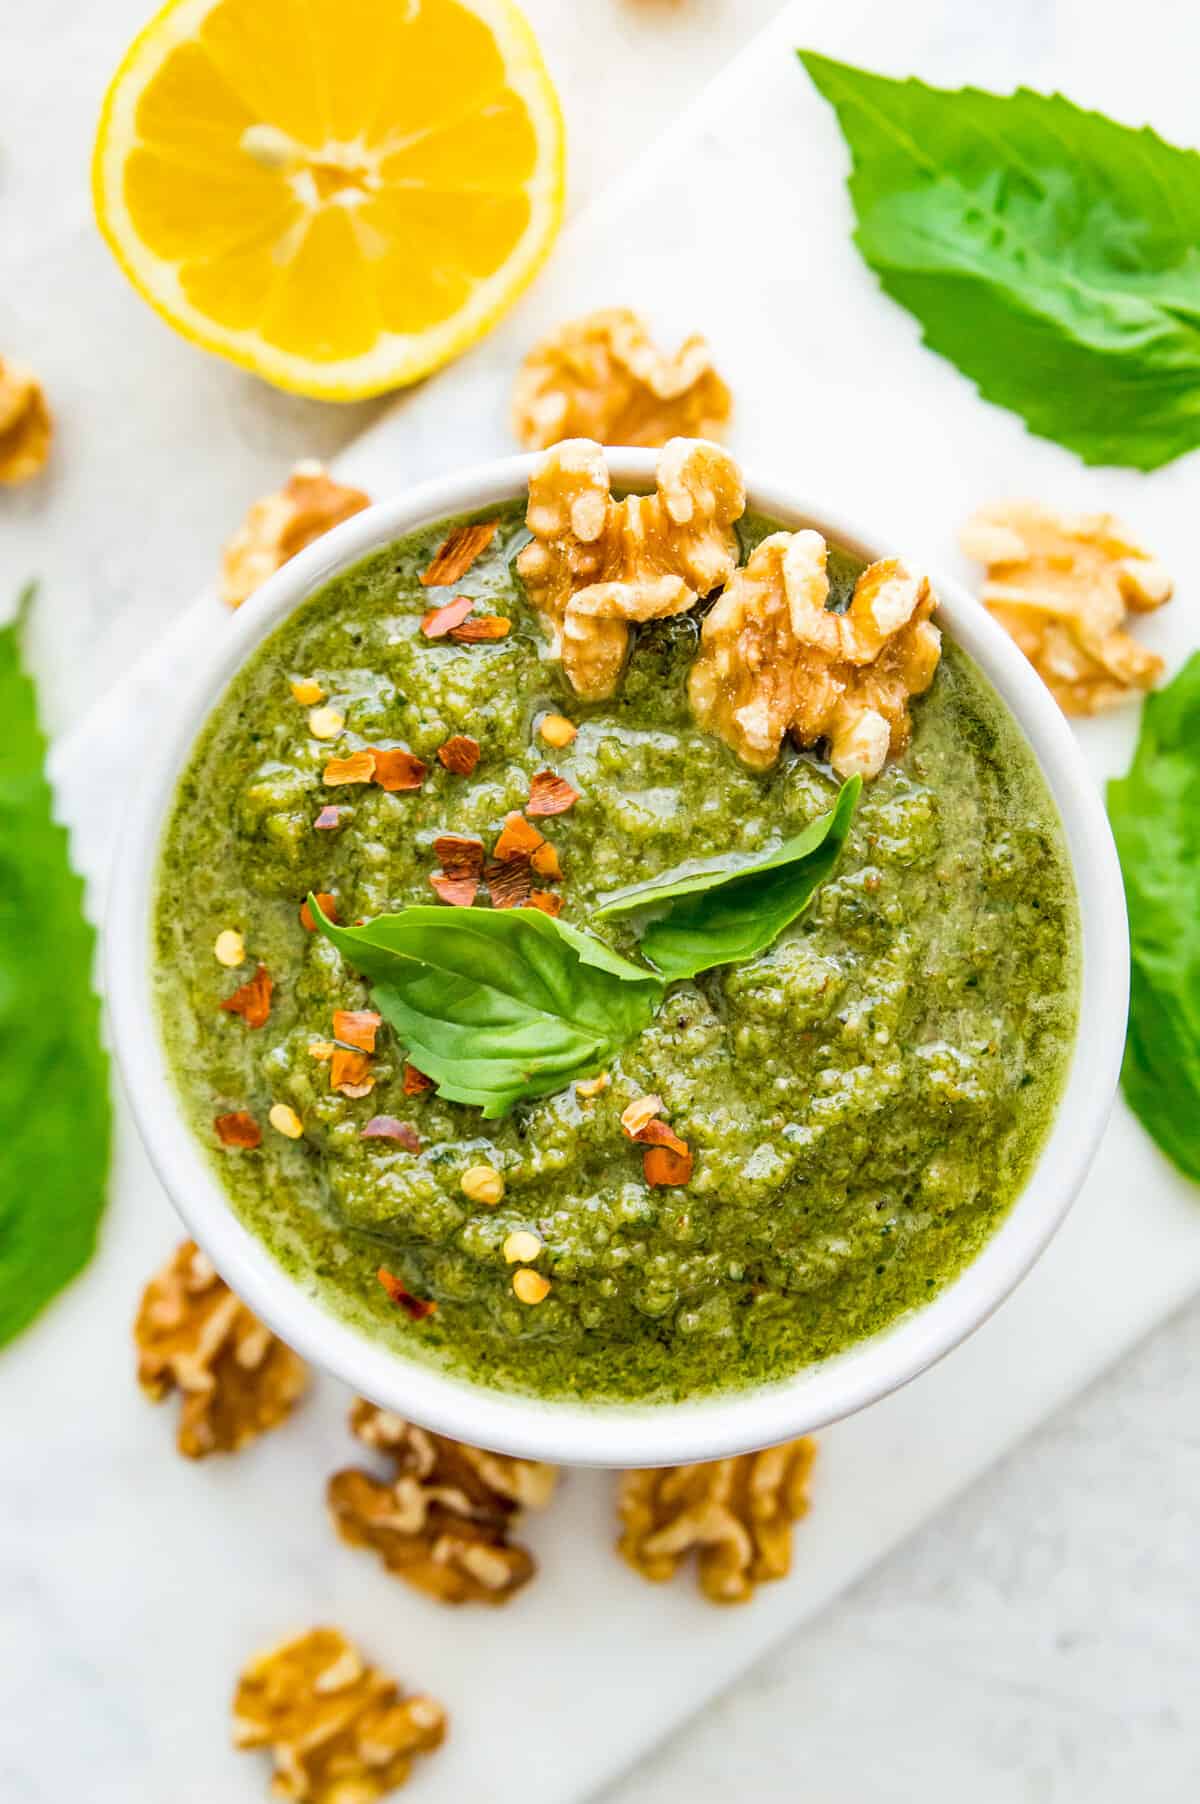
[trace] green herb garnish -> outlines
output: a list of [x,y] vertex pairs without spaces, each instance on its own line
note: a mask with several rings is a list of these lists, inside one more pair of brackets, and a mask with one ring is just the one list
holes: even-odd
[[664,988],[660,977],[623,959],[598,940],[534,909],[493,910],[415,906],[348,929],[330,923],[311,894],[307,902],[317,925],[354,968],[371,980],[374,1005],[398,1034],[411,1059],[447,1099],[480,1107],[487,1118],[505,1114],[517,1100],[559,1091],[578,1078],[598,1071],[649,1024]]
[[1167,687],[1146,699],[1135,756],[1127,775],[1108,784],[1108,808],[1123,870],[1131,933],[1131,1005],[1121,1086],[1131,1107],[1160,1148],[1187,1176],[1200,1181],[1200,653],[1195,654]]
[[1033,431],[1076,451],[1085,462],[1155,469],[1200,443],[1200,155],[1077,107],[1060,95],[937,90],[914,80],[893,80],[802,51],[804,67],[835,111],[854,158],[850,189],[858,220],[856,243],[886,290],[921,321],[926,343],[974,381],[985,398],[1019,413]]
[[745,961],[766,948],[808,907],[817,889],[834,868],[846,840],[861,788],[860,776],[844,783],[833,809],[817,818],[801,833],[768,854],[732,868],[729,864],[672,877],[668,874],[621,892],[598,911],[598,919],[654,911],[641,936],[638,950],[669,980],[685,978],[717,965]]
[[52,796],[43,772],[46,746],[37,719],[34,690],[20,663],[20,627],[33,592],[25,592],[16,620],[0,630],[0,939],[0,1035],[5,1049],[5,1081],[0,1097],[0,1345],[12,1340],[92,1258],[105,1197],[112,1134],[107,1059],[100,1040],[98,1003],[92,987],[94,935],[83,914],[83,885],[70,867],[67,834],[52,818]]

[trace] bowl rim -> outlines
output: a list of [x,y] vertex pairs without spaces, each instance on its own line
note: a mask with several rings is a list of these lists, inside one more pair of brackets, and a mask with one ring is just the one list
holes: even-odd
[[[152,900],[161,836],[177,780],[205,723],[245,659],[312,593],[374,550],[423,526],[519,497],[537,454],[496,459],[420,484],[349,519],[290,560],[238,611],[172,698],[172,717],[133,793],[119,841],[104,938],[107,1001],[113,1041],[132,1109],[154,1169],[192,1235],[251,1309],[291,1346],[374,1401],[441,1433],[510,1454],[580,1465],[639,1466],[709,1460],[774,1444],[851,1415],[915,1378],[978,1328],[1031,1268],[1067,1214],[1099,1143],[1115,1094],[1124,1037],[1130,968],[1124,894],[1115,848],[1101,800],[1073,733],[1038,676],[997,623],[955,580],[933,574],[939,618],[995,688],[1029,740],[1059,813],[1078,892],[1082,943],[1078,1029],[1063,1093],[1037,1163],[1004,1220],[971,1263],[926,1305],[817,1365],[766,1385],[678,1402],[600,1403],[502,1393],[397,1354],[335,1311],[284,1269],[239,1219],[206,1153],[183,1115],[159,1029],[152,982]],[[744,467],[748,506],[787,527],[811,526],[865,558],[900,555],[854,517]],[[607,448],[613,484],[634,489],[653,486],[657,450]]]

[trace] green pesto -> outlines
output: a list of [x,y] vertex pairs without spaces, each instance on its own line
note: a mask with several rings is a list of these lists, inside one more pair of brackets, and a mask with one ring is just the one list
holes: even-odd
[[[755,960],[672,986],[655,1021],[611,1066],[611,1088],[590,1101],[569,1090],[485,1123],[476,1110],[402,1093],[403,1048],[381,1029],[373,1094],[357,1101],[335,1093],[307,1046],[330,1035],[332,1009],[367,1005],[367,988],[297,916],[307,890],[333,892],[343,922],[431,899],[432,840],[446,830],[493,838],[544,765],[568,776],[582,799],[544,825],[564,865],[565,918],[637,956],[630,924],[593,918],[609,893],[692,860],[767,850],[832,805],[838,783],[816,756],[787,749],[772,772],[754,773],[692,723],[685,692],[699,621],[688,616],[642,628],[618,696],[587,707],[571,695],[511,566],[525,533],[514,501],[489,552],[454,590],[513,620],[507,640],[468,647],[422,639],[418,620],[444,593],[417,584],[446,522],[375,554],[312,598],[251,658],[219,703],[180,785],[161,860],[154,943],[164,1032],[185,1108],[242,1218],[316,1296],[396,1349],[506,1389],[597,1398],[676,1397],[764,1381],[835,1353],[926,1301],[971,1260],[1013,1204],[1043,1141],[1063,1083],[1078,1007],[1077,905],[1057,817],[1021,733],[967,656],[948,643],[932,691],[916,703],[913,746],[864,789],[843,861],[807,914]],[[649,1189],[618,1116],[634,1095],[657,1091],[696,1159],[687,1189]],[[417,793],[322,787],[326,759],[369,744],[408,746],[431,766]],[[517,1302],[500,1246],[515,1227],[539,1232],[551,1294],[535,1308]],[[260,959],[276,981],[270,1020],[257,1032],[218,1008]],[[316,742],[288,688],[295,677],[316,677],[347,720],[340,741]],[[416,1325],[387,1300],[373,1275],[382,1263],[440,1308]],[[211,1121],[242,1108],[263,1122],[261,1150],[221,1149]],[[484,1161],[504,1172],[505,1198],[489,1211],[461,1194],[461,1173]],[[483,758],[469,779],[442,770],[435,749],[457,731],[479,739]],[[359,1133],[375,1113],[413,1123],[423,1139],[420,1155]],[[581,729],[565,752],[548,753],[534,729],[545,709],[568,713]],[[230,926],[244,933],[250,964],[232,973],[214,960],[214,938]],[[299,1112],[305,1136],[289,1142],[266,1124],[277,1100]],[[332,800],[345,809],[337,832],[313,831],[317,811]],[[849,559],[835,556],[835,604],[854,575]],[[771,527],[754,519],[742,529],[746,551]]]

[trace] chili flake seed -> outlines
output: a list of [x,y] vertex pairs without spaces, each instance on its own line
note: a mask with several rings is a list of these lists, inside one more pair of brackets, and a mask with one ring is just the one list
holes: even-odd
[[499,521],[463,525],[455,528],[439,548],[430,564],[418,579],[424,587],[443,586],[460,580],[492,541],[499,527]]
[[242,934],[232,929],[226,929],[219,933],[214,943],[213,951],[217,962],[228,968],[235,968],[245,962],[245,948]]
[[541,737],[545,743],[556,749],[563,749],[575,739],[578,729],[566,716],[551,713],[543,717],[538,728]]
[[416,790],[422,786],[428,771],[427,765],[410,751],[400,747],[384,749],[373,747],[369,749],[374,761],[373,780],[386,791],[391,792]]
[[644,1130],[651,1120],[662,1113],[664,1106],[663,1098],[657,1094],[638,1097],[624,1109],[620,1118],[622,1129],[629,1138],[634,1139]]
[[344,758],[331,758],[323,769],[323,781],[326,786],[367,783],[372,782],[376,769],[376,754],[370,750],[360,750]]
[[345,723],[345,716],[334,707],[314,707],[308,716],[308,727],[312,736],[320,740],[330,740],[337,737],[343,730]]
[[456,642],[465,644],[498,641],[508,637],[512,624],[507,618],[498,616],[479,616],[466,619],[460,624],[452,628],[449,635]]
[[293,698],[298,704],[311,708],[325,700],[325,692],[319,682],[314,679],[300,679],[291,682],[290,687]]
[[244,1111],[238,1111],[233,1113],[217,1116],[213,1125],[219,1139],[224,1145],[246,1149],[256,1149],[261,1143],[261,1129],[252,1115]]
[[406,1062],[403,1071],[402,1086],[404,1095],[411,1097],[427,1093],[434,1089],[434,1082],[411,1063]]
[[544,1301],[551,1289],[550,1281],[539,1272],[529,1267],[522,1267],[513,1274],[512,1289],[518,1300],[527,1305],[537,1305]]
[[602,1073],[593,1078],[578,1081],[575,1086],[577,1095],[586,1099],[590,1099],[602,1093],[609,1088],[612,1079],[608,1073]]
[[579,792],[563,777],[549,770],[542,770],[534,775],[531,781],[529,800],[526,805],[526,813],[531,816],[546,816],[560,814],[570,809],[579,798]]
[[481,750],[479,742],[471,736],[455,735],[438,748],[437,755],[444,768],[453,774],[469,775],[473,772],[479,761]]
[[391,1301],[401,1307],[415,1321],[422,1320],[437,1310],[437,1304],[435,1300],[415,1297],[394,1274],[382,1266],[377,1273],[377,1279]]
[[510,1233],[505,1240],[502,1247],[503,1257],[507,1263],[531,1263],[538,1258],[543,1248],[543,1243],[539,1235],[529,1230],[517,1230]]
[[321,809],[313,824],[315,830],[326,831],[336,830],[340,823],[342,810],[336,806],[330,805]]
[[[327,892],[316,892],[315,899],[323,915],[333,923],[337,924],[336,902],[335,897]],[[305,930],[311,933],[317,931],[317,924],[306,898],[299,908],[299,919]]]
[[471,1201],[482,1206],[495,1207],[502,1199],[505,1192],[504,1180],[498,1170],[488,1164],[470,1167],[462,1176],[460,1183],[463,1194]]
[[459,596],[442,607],[428,612],[422,619],[420,625],[422,634],[429,639],[439,639],[447,636],[467,618],[474,606],[473,597]]
[[303,1133],[303,1125],[298,1113],[288,1105],[283,1103],[276,1103],[270,1109],[268,1117],[271,1126],[282,1135],[290,1139],[299,1139]]
[[265,1025],[269,1015],[273,982],[265,966],[259,963],[253,977],[219,1005],[223,1011],[241,1016],[249,1028],[258,1029]]
[[309,1042],[308,1049],[309,1056],[321,1062],[330,1062],[336,1049],[332,1040],[314,1040]]
[[393,1117],[380,1115],[371,1118],[360,1132],[360,1139],[384,1139],[399,1142],[409,1153],[418,1154],[421,1148],[420,1138],[415,1128]]

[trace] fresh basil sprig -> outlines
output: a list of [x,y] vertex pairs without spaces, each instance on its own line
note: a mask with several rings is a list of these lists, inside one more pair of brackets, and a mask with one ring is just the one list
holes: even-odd
[[352,966],[371,981],[375,1006],[397,1033],[412,1060],[447,1099],[480,1107],[487,1118],[504,1115],[517,1100],[559,1091],[577,1078],[598,1071],[649,1024],[664,988],[661,977],[622,958],[598,940],[534,909],[493,910],[415,906],[373,919],[361,927],[340,927],[327,920],[312,894],[307,903],[318,926]]
[[622,917],[639,911],[653,912],[640,937],[639,950],[669,981],[689,977],[713,966],[747,960],[770,945],[784,928],[802,913],[837,862],[848,834],[861,788],[861,778],[856,776],[843,785],[833,809],[814,820],[805,830],[770,853],[731,868],[729,864],[672,877],[668,874],[618,893],[598,911],[598,918]]
[[1121,1087],[1131,1107],[1163,1152],[1189,1177],[1200,1181],[1200,653],[1195,654],[1167,687],[1146,699],[1135,756],[1127,776],[1108,784],[1108,809],[1123,870],[1131,934],[1131,1004]]
[[916,80],[896,81],[802,50],[801,59],[816,87],[834,108],[853,157],[850,191],[857,216],[856,245],[889,294],[918,318],[928,345],[952,361],[991,400],[1020,414],[1032,430],[1073,450],[1087,463],[1154,469],[1200,445],[1200,155],[1076,106],[1060,95],[937,90]]

